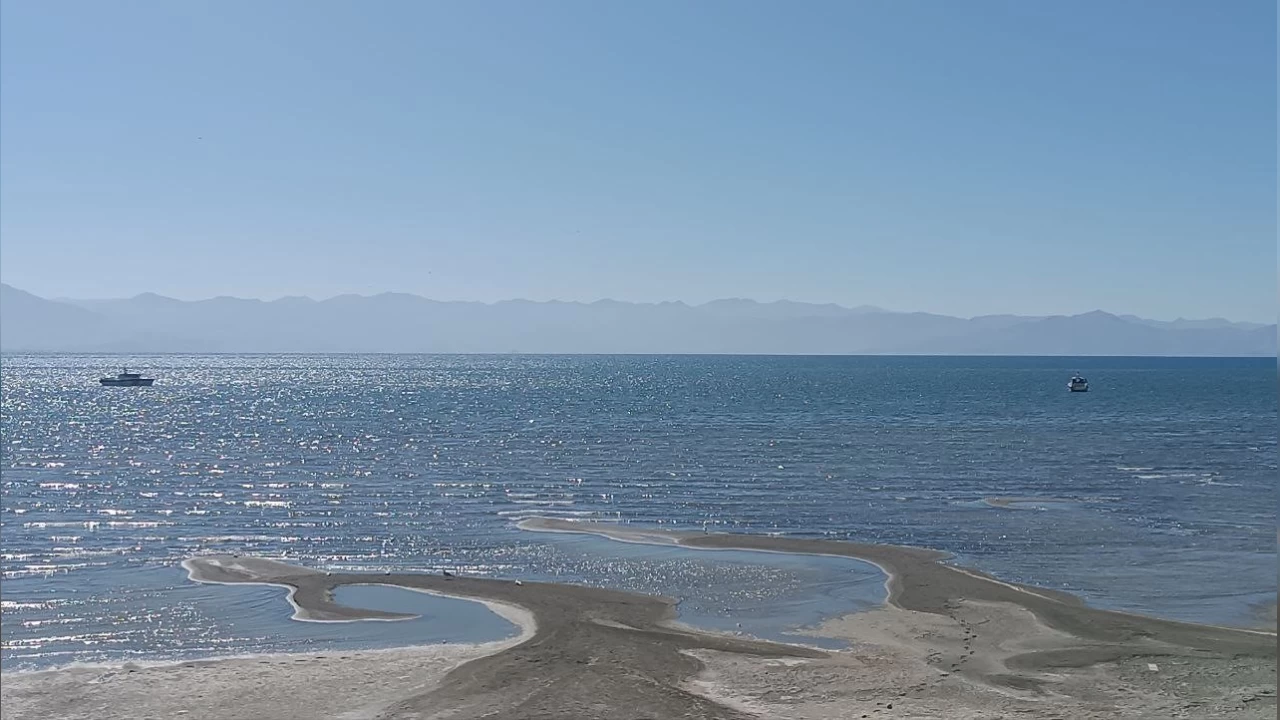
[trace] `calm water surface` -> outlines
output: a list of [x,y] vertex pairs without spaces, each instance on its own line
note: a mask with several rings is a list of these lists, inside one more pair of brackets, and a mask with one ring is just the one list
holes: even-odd
[[[674,594],[690,623],[771,635],[882,599],[879,574],[864,564],[746,553],[732,557],[631,546],[597,539],[520,532],[512,521],[536,514],[668,526],[915,544],[952,551],[960,561],[1006,578],[1078,592],[1093,604],[1190,620],[1248,625],[1276,592],[1277,373],[1274,360],[942,358],[270,356],[157,356],[126,359],[159,379],[151,389],[107,389],[95,382],[125,360],[115,356],[4,356],[0,500],[4,666],[6,670],[98,661],[428,642],[443,632],[428,616],[413,627],[391,623],[324,625],[291,622],[279,588],[195,585],[177,563],[193,554],[218,551],[277,555],[336,569],[412,569],[579,582]],[[474,639],[501,637],[510,627],[476,619]],[[1090,377],[1091,393],[1066,393],[1065,381],[1076,370]]]

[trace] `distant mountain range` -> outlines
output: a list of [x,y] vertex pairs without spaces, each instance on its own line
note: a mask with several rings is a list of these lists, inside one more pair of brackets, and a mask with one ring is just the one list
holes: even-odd
[[267,301],[220,297],[198,301],[182,301],[149,293],[126,299],[104,300],[45,299],[7,285],[0,285],[0,350],[9,351],[142,352],[248,352],[613,353],[870,354],[1255,356],[1277,355],[1277,326],[1234,322],[1221,319],[1157,321],[1096,311],[1079,315],[1039,317],[996,315],[967,319],[926,313],[901,313],[868,306],[848,308],[837,305],[726,299],[693,306],[680,302],[648,304],[603,300],[591,303],[515,300],[493,303],[435,301],[409,294],[344,295],[320,301],[298,296]]

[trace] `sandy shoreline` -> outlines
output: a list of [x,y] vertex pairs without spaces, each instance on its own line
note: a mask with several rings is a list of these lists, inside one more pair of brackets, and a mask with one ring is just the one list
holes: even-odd
[[926,549],[804,539],[648,530],[548,519],[524,520],[525,529],[555,532],[589,532],[631,542],[674,543],[693,548],[805,553],[857,558],[880,566],[888,577],[889,603],[882,608],[830,620],[805,632],[848,641],[850,649],[837,652],[702,632],[675,624],[674,599],[577,586],[414,574],[327,573],[270,560],[225,555],[196,558],[184,564],[195,581],[286,586],[298,619],[334,622],[405,617],[335,604],[331,592],[342,585],[379,584],[480,601],[522,628],[521,637],[498,643],[251,658],[111,669],[85,668],[6,675],[0,686],[5,720],[29,718],[370,718],[720,718],[738,720],[753,717],[813,719],[837,717],[984,718],[1003,716],[1062,718],[1275,717],[1276,634],[1205,626],[1093,609],[1066,593],[1002,582],[981,573],[942,564],[945,554]]
[[[391,621],[414,619],[417,615],[360,608],[349,608],[335,604],[330,608],[300,605],[295,598],[297,586],[287,582],[272,582],[271,578],[310,574],[331,576],[332,573],[317,571],[279,561],[260,558],[242,558],[238,555],[191,558],[182,562],[182,566],[188,573],[188,578],[193,582],[224,585],[245,584],[279,587],[287,591],[285,600],[295,609],[291,619],[306,622],[326,622],[339,623],[382,620]],[[343,582],[347,586],[379,586],[397,587],[434,596],[465,599],[485,605],[488,609],[521,629],[521,633],[514,639],[484,645],[505,645],[520,642],[531,637],[537,625],[533,615],[521,606],[477,597],[453,595],[443,591],[418,587],[409,587],[380,581],[378,575],[364,574],[365,582]],[[251,576],[262,579],[244,579]]]

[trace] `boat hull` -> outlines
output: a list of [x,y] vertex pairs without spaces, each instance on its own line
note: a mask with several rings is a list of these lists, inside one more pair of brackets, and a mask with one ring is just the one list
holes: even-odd
[[111,387],[150,387],[156,381],[152,378],[143,378],[123,380],[112,378],[103,378],[99,381],[101,385]]
[[1069,384],[1068,387],[1070,392],[1088,392],[1088,384],[1079,385],[1081,384]]

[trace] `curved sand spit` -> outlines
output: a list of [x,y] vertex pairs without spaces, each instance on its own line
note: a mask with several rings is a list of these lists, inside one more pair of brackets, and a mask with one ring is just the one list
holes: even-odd
[[[1203,626],[1093,609],[1064,593],[1000,581],[974,571],[942,565],[943,553],[917,548],[760,536],[644,530],[556,519],[531,519],[520,523],[525,530],[594,533],[626,541],[673,543],[701,549],[733,549],[846,556],[874,563],[888,574],[889,606],[826,623],[812,632],[852,641],[851,650],[833,653],[674,626],[674,599],[569,585],[415,574],[326,573],[266,559],[222,555],[195,558],[184,563],[193,579],[203,582],[272,584],[287,587],[298,619],[316,621],[398,619],[397,614],[346,607],[332,601],[332,590],[343,585],[376,583],[478,600],[524,628],[521,637],[501,643],[459,647],[449,655],[438,648],[369,653],[328,654],[304,672],[301,660],[258,663],[219,686],[211,673],[248,660],[214,662],[189,677],[138,668],[139,705],[124,707],[133,675],[117,672],[96,676],[103,688],[85,690],[82,677],[72,698],[70,670],[5,677],[5,718],[96,716],[234,717],[437,718],[652,718],[793,718],[811,720],[830,717],[971,718],[1003,716],[1058,718],[1274,717],[1276,636],[1270,632]],[[215,690],[219,702],[194,697],[165,682]],[[248,694],[245,684],[274,687],[275,693]],[[419,666],[432,671],[398,675],[403,668]],[[359,672],[366,682],[342,691]]]

